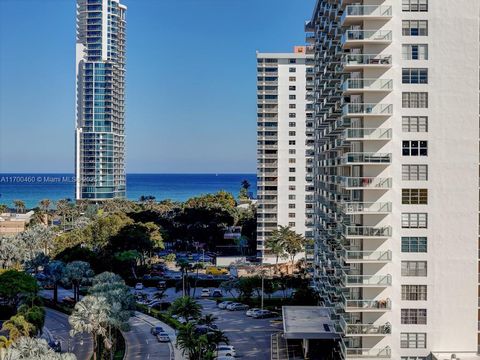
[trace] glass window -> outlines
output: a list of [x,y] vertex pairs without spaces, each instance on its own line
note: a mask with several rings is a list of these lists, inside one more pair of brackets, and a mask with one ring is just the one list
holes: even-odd
[[401,339],[400,347],[403,348],[426,348],[426,333],[401,333],[400,341]]
[[401,250],[402,252],[413,253],[426,253],[427,251],[427,238],[425,237],[402,237],[401,240]]
[[402,296],[402,300],[409,301],[426,301],[427,299],[427,285],[402,285],[401,288]]
[[427,228],[428,217],[427,213],[402,213],[401,216],[401,222],[402,228],[414,228],[418,229],[423,228]]
[[402,261],[401,266],[401,275],[404,276],[424,277],[427,276],[427,262],[425,261]]
[[403,132],[428,132],[428,117],[424,116],[403,116],[402,119],[402,128]]
[[401,309],[401,324],[423,325],[427,325],[427,309]]
[[426,44],[405,44],[403,45],[402,46],[402,59],[405,60],[428,60],[428,45]]
[[402,23],[402,35],[407,36],[427,36],[428,34],[428,21],[426,20],[403,20]]
[[402,107],[405,108],[428,108],[428,93],[426,92],[403,92],[402,95]]
[[402,155],[405,156],[427,156],[428,154],[428,143],[427,141],[417,140],[404,140],[406,141],[402,141]]
[[[402,83],[405,84],[427,84],[428,82],[428,69],[424,68],[406,68],[402,69]],[[418,53],[414,55],[418,58]]]
[[428,202],[428,189],[402,189],[402,204],[413,205],[426,205]]
[[413,164],[410,164],[406,165],[402,165],[402,180],[409,181],[424,181],[428,180],[428,165]]

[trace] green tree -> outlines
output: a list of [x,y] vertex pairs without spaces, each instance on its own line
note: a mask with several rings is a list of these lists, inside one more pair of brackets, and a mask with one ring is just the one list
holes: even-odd
[[111,308],[106,299],[103,297],[88,295],[78,302],[77,302],[73,311],[69,318],[69,322],[72,328],[69,335],[73,337],[79,333],[87,333],[92,334],[94,350],[93,359],[96,360],[98,355],[100,341],[103,339],[103,343],[106,349],[110,349],[111,345],[112,345],[108,336],[108,327],[110,312]]
[[213,325],[219,319],[212,314],[205,314],[205,315],[198,319],[198,324],[209,326]]
[[26,208],[25,203],[24,201],[20,200],[14,200],[13,202],[15,209],[17,213],[24,213]]
[[52,350],[44,339],[34,338],[24,336],[21,337],[7,349],[3,360],[17,360],[21,359],[28,360],[76,360],[76,356],[71,353],[57,353]]
[[18,309],[17,314],[23,316],[33,327],[32,334],[36,334],[41,333],[45,322],[45,312],[44,308],[36,305],[30,307],[29,305],[23,304]]
[[33,277],[23,272],[15,270],[9,270],[0,274],[0,298],[3,298],[4,303],[10,306],[17,307],[21,300],[36,294],[38,291],[38,287],[37,283]]
[[115,254],[114,256],[117,261],[122,262],[127,264],[134,278],[137,279],[136,269],[138,260],[141,259],[141,255],[138,251],[134,250],[128,250],[116,253]]
[[0,214],[2,214],[6,212],[7,212],[8,208],[9,207],[5,204],[0,204]]
[[94,274],[90,267],[89,263],[81,261],[74,261],[67,264],[63,272],[63,279],[68,282],[72,284],[74,292],[74,300],[78,302],[80,294],[79,293],[80,285],[85,282],[94,275]]
[[187,320],[190,316],[195,319],[201,317],[201,312],[202,306],[196,301],[192,298],[188,296],[183,296],[173,301],[169,310],[172,315],[177,315],[182,317]]
[[32,324],[27,321],[23,315],[14,315],[8,320],[3,323],[1,330],[7,332],[8,332],[8,336],[10,340],[14,342],[22,336],[29,336],[34,333],[35,328]]
[[182,350],[183,355],[187,356],[189,360],[203,360],[203,355],[207,352],[208,348],[208,339],[206,335],[198,335],[195,331],[195,325],[192,323],[187,323],[184,325],[180,326],[177,336],[176,343],[177,347]]
[[290,236],[289,228],[285,226],[279,226],[279,228],[272,231],[271,235],[267,238],[265,242],[265,246],[268,250],[268,252],[276,256],[275,271],[279,270],[278,269],[278,262],[280,258],[284,258],[288,256],[285,250],[285,244],[287,240],[288,236]]

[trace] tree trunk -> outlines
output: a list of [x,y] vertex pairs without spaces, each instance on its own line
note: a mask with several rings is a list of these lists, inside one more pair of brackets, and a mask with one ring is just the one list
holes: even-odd
[[57,304],[58,300],[58,285],[55,281],[54,286],[54,287],[53,291],[54,289],[53,298],[54,304]]

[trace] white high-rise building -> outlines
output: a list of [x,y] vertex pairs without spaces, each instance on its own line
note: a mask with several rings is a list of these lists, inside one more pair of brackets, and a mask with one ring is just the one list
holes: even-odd
[[[264,245],[267,238],[279,225],[288,226],[296,232],[312,239],[313,213],[313,143],[314,139],[312,102],[313,96],[313,55],[303,46],[295,47],[294,53],[257,53],[257,183],[258,203],[257,228],[258,254],[264,262],[275,262],[275,256],[271,256]],[[297,255],[297,258],[305,257],[305,253]]]
[[77,0],[76,82],[76,139],[75,151],[76,199],[96,201],[125,197],[126,186],[124,157],[125,155],[124,112],[125,62],[125,22],[126,7],[117,0]]
[[388,358],[400,360],[449,359],[475,359],[480,338],[479,285],[479,0],[318,0],[311,20],[306,24],[307,40],[315,47],[315,265],[315,281],[324,305],[330,308],[341,335],[339,359],[369,359]]

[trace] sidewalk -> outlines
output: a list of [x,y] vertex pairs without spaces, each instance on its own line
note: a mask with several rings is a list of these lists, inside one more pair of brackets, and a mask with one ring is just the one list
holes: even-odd
[[169,336],[171,340],[170,344],[169,344],[171,352],[171,360],[184,360],[186,359],[183,355],[181,350],[176,347],[176,333],[174,329],[165,323],[151,316],[144,314],[140,312],[136,311],[134,316],[151,325],[152,326],[161,326]]

